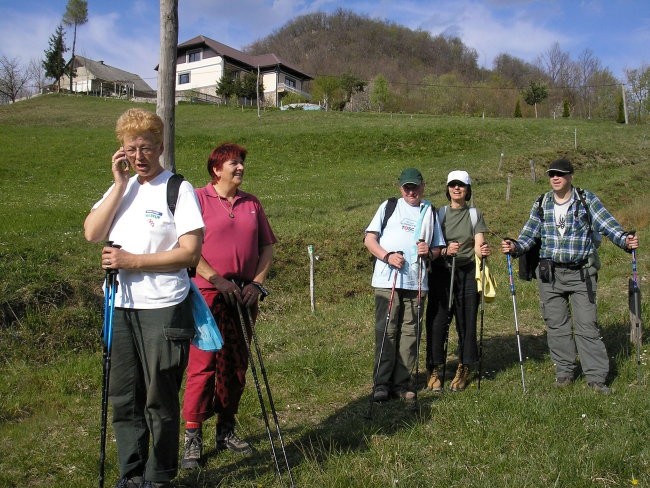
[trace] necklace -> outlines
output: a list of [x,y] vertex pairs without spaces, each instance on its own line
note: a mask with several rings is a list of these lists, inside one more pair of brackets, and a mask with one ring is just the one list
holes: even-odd
[[229,203],[230,207],[230,210],[228,210],[222,200],[223,200],[222,197],[218,196],[218,199],[221,205],[228,214],[228,216],[232,219],[234,219],[235,215],[234,216],[232,204]]

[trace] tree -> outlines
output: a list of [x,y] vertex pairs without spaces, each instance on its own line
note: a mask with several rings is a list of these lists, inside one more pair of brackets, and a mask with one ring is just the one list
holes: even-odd
[[370,97],[371,99],[371,103],[378,105],[379,109],[380,113],[387,103],[389,98],[389,90],[388,83],[386,79],[383,75],[379,74],[374,79]]
[[639,68],[626,70],[627,84],[629,87],[629,101],[636,116],[637,120],[641,120],[643,114],[650,112],[650,66],[644,65]]
[[73,26],[73,40],[70,65],[70,71],[69,75],[70,81],[70,90],[72,93],[73,87],[73,78],[75,74],[74,66],[74,62],[76,42],[77,26],[87,23],[88,17],[88,8],[86,0],[68,0],[66,11],[63,17],[63,23],[68,26]]
[[222,97],[226,102],[232,97],[238,95],[239,91],[239,85],[236,79],[235,74],[231,69],[225,69],[223,74],[221,78],[218,82],[216,89],[216,94]]
[[514,117],[517,118],[522,118],[522,114],[521,110],[520,101],[521,100],[517,99],[514,112]]
[[43,62],[43,67],[45,70],[45,76],[52,78],[58,82],[58,87],[60,90],[60,80],[65,70],[65,62],[63,55],[67,50],[64,40],[64,32],[63,27],[60,23],[56,30],[49,40],[49,49],[45,51],[45,59]]
[[258,77],[256,72],[252,71],[251,72],[247,72],[242,76],[238,92],[239,96],[244,97],[248,99],[253,100],[257,99],[257,93],[264,93],[264,88],[261,78],[258,86]]
[[570,110],[569,101],[565,99],[563,102],[563,108],[562,117],[565,118],[569,118],[570,116]]
[[0,95],[4,98],[14,102],[24,90],[28,81],[30,80],[30,75],[29,71],[21,66],[18,58],[10,59],[3,55],[0,59]]
[[625,117],[624,104],[623,97],[619,95],[618,100],[618,108],[616,122],[621,124],[625,124]]
[[345,103],[348,103],[353,95],[356,93],[363,91],[367,83],[367,82],[357,77],[349,72],[347,72],[340,76],[340,86],[345,93]]
[[548,96],[548,90],[545,84],[540,82],[530,81],[529,83],[529,87],[522,92],[522,95],[525,101],[529,105],[534,106],[535,112],[535,117],[538,118],[537,108],[537,104],[545,100]]
[[46,85],[46,79],[45,70],[41,61],[37,58],[33,58],[29,63],[27,68],[29,75],[30,79],[33,83],[34,87],[38,93],[43,93],[45,89]]
[[331,107],[336,105],[337,99],[342,100],[344,97],[339,78],[334,76],[317,76],[313,81],[312,96],[316,99],[323,100],[326,111]]

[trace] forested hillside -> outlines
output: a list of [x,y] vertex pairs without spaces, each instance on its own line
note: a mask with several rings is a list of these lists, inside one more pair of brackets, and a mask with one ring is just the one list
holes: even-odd
[[[577,117],[615,119],[620,116],[621,92],[619,83],[608,68],[603,66],[589,49],[574,60],[556,44],[541,47],[538,59],[534,65],[503,52],[494,59],[489,69],[479,67],[477,50],[466,46],[458,37],[435,36],[423,31],[414,31],[391,22],[368,18],[346,10],[339,10],[333,14],[315,13],[295,18],[267,37],[254,42],[246,50],[252,54],[274,53],[315,77],[311,91],[315,101],[326,102],[330,108],[343,108],[419,112],[437,114],[540,117]],[[355,91],[365,86],[362,101],[355,104]]]

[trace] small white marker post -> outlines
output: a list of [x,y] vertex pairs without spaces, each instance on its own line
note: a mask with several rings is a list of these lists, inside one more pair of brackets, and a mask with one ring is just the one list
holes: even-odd
[[311,312],[314,313],[315,311],[314,284],[314,249],[313,245],[308,245],[308,251],[310,263],[310,296]]

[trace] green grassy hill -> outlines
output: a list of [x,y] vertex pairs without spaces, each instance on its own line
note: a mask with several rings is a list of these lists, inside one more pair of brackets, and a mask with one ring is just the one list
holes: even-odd
[[[258,333],[297,485],[330,487],[443,486],[519,487],[561,486],[572,487],[650,485],[647,343],[643,352],[643,384],[637,384],[636,360],[628,338],[627,280],[630,274],[630,257],[606,241],[601,248],[602,270],[599,283],[599,319],[612,361],[612,397],[596,396],[580,381],[566,391],[552,389],[553,371],[547,352],[535,285],[517,281],[517,298],[528,392],[522,393],[505,259],[496,253],[489,261],[499,284],[498,297],[485,311],[484,369],[486,374],[479,393],[475,381],[465,393],[436,395],[422,391],[416,415],[397,402],[375,408],[373,421],[364,421],[372,380],[373,302],[368,254],[362,244],[363,231],[381,201],[397,193],[396,178],[403,167],[416,166],[425,174],[428,198],[436,205],[445,204],[444,187],[448,170],[467,169],[473,178],[474,204],[481,208],[494,235],[488,241],[496,248],[501,236],[518,234],[537,195],[548,188],[544,170],[550,160],[567,155],[578,168],[574,183],[596,192],[624,226],[640,232],[639,270],[643,293],[650,266],[644,250],[650,217],[646,201],[650,169],[648,127],[579,120],[444,118],[415,115],[264,111],[259,119],[255,111],[207,106],[180,105],[176,113],[176,169],[197,187],[207,183],[206,160],[211,148],[228,139],[248,148],[244,189],[260,197],[279,241],[268,287],[272,293],[262,305]],[[0,429],[0,486],[66,487],[96,485],[101,383],[101,246],[85,242],[82,233],[83,218],[111,183],[110,157],[117,146],[113,130],[116,119],[131,103],[82,97],[47,96],[0,108],[0,190],[3,213],[0,222]],[[199,473],[182,473],[174,486],[283,486],[275,477],[252,378],[239,415],[241,433],[253,440],[258,452],[248,460],[210,452],[206,466]],[[316,313],[310,313],[308,245],[312,244],[319,258],[316,264]],[[107,487],[117,478],[114,442],[108,442]],[[535,163],[536,181],[531,178],[531,160]],[[208,444],[214,442],[214,430],[206,435]],[[509,178],[511,185],[509,203],[505,197]]]

